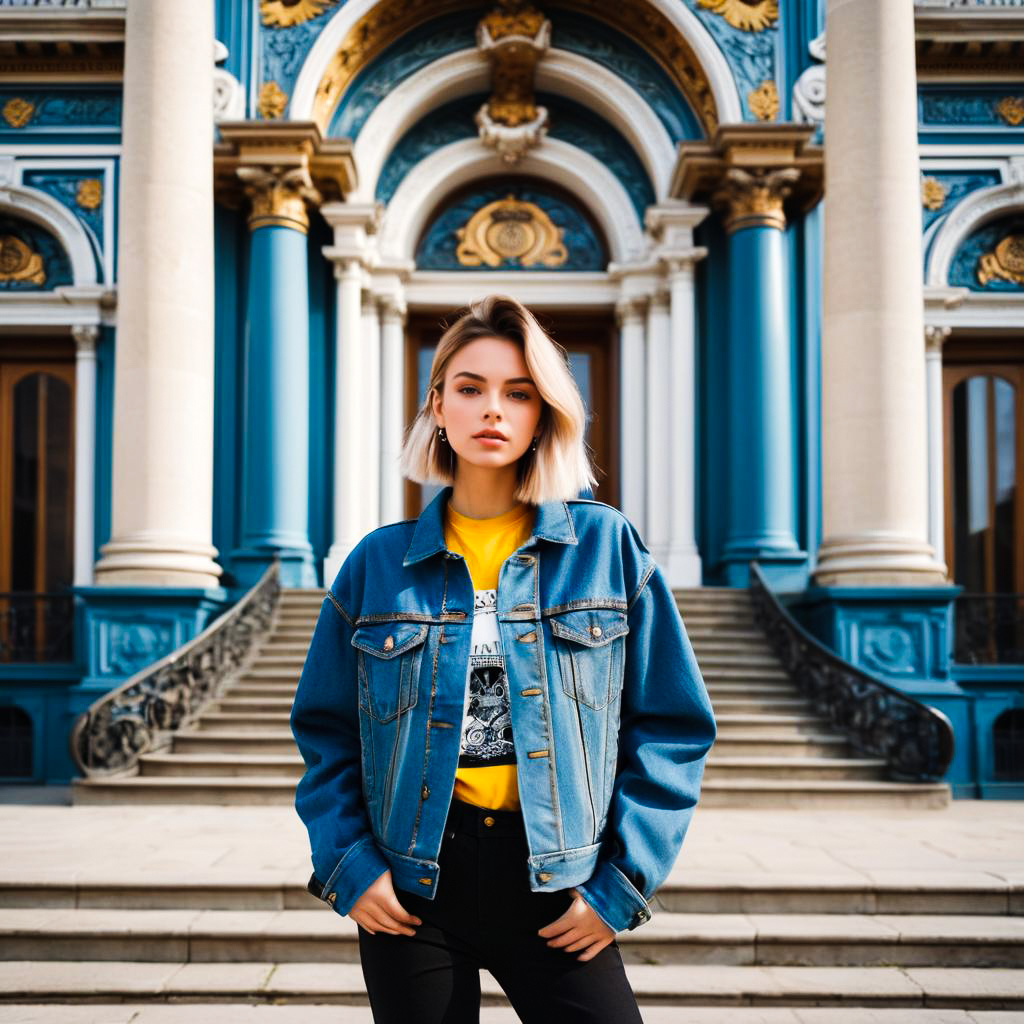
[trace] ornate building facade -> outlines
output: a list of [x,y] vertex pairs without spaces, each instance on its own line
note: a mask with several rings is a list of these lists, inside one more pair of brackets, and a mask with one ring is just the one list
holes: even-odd
[[403,430],[423,400],[433,347],[454,309],[491,290],[517,295],[566,348],[585,399],[600,482],[592,497],[618,507],[637,525],[674,587],[749,586],[752,559],[800,622],[841,657],[941,710],[953,724],[957,748],[947,777],[958,796],[1024,796],[1024,457],[1024,145],[1023,4],[1013,2],[838,0],[826,0],[503,0],[490,7],[453,0],[175,0],[0,0],[0,706],[7,780],[67,781],[70,723],[99,695],[188,642],[279,559],[285,587],[324,587],[368,529],[418,514],[434,492],[402,479],[397,466]]

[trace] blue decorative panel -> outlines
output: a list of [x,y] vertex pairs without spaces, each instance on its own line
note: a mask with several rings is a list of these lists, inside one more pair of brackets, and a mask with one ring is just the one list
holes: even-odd
[[[696,117],[668,73],[638,44],[595,19],[559,11],[552,13],[552,46],[584,56],[607,68],[629,83],[650,105],[674,141],[702,136]],[[342,98],[329,129],[329,136],[355,138],[378,103],[402,81],[426,65],[450,53],[475,48],[475,18],[462,13],[441,18],[395,42],[357,75]]]
[[[759,31],[744,31],[730,25],[723,16],[700,6],[696,0],[685,0],[686,5],[693,10],[712,36],[724,54],[736,81],[745,119],[757,120],[749,107],[748,94],[767,81],[775,82],[776,68],[776,49],[778,41],[778,21],[772,26]],[[779,4],[785,14],[786,2]]]
[[[997,274],[989,274],[987,283],[982,285],[978,275],[980,263],[985,256],[994,252],[995,248],[1007,235],[1016,235],[1024,238],[1024,217],[1018,216],[992,222],[974,232],[966,239],[957,252],[950,268],[949,285],[966,287],[976,291],[1024,291],[1024,282],[1020,281],[1019,261],[1015,280]],[[1016,262],[1022,258],[1018,254]]]
[[[619,131],[575,101],[554,94],[537,93],[537,103],[548,108],[549,116],[549,137],[569,143],[587,152],[611,170],[619,179],[628,193],[641,221],[645,209],[655,201],[654,188],[640,159]],[[378,180],[375,198],[388,203],[410,169],[436,149],[452,142],[477,136],[477,127],[472,117],[489,96],[482,93],[460,98],[434,110],[406,132],[389,156]]]
[[120,132],[122,101],[119,87],[90,87],[82,85],[69,86],[25,87],[5,85],[0,88],[0,132],[10,138],[28,133],[82,131]]
[[102,169],[95,170],[26,171],[23,176],[23,184],[43,191],[54,197],[74,213],[92,234],[98,248],[102,250],[104,239],[103,219],[104,205],[109,199],[104,192]]
[[1014,127],[1000,112],[1000,105],[1007,101],[1024,102],[1024,94],[1019,84],[1005,83],[994,85],[950,85],[920,86],[918,92],[919,122],[921,126],[934,126],[997,127],[1013,131]]
[[[568,251],[568,260],[556,269],[563,271],[592,271],[605,269],[608,261],[606,250],[598,230],[581,206],[569,198],[532,180],[508,176],[478,184],[472,193],[457,199],[442,209],[432,220],[418,245],[415,260],[418,269],[447,270],[467,270],[456,258],[457,233],[481,207],[510,195],[521,201],[534,203],[542,209],[556,227],[563,229],[562,239]],[[518,260],[508,260],[494,269],[485,264],[473,270],[498,270],[549,271],[553,269],[540,263],[527,267],[521,266]]]
[[47,231],[30,221],[3,216],[0,220],[0,291],[51,290],[59,286],[71,284],[73,280],[69,258],[58,240]]
[[[302,65],[317,37],[341,5],[331,4],[319,15],[299,25],[284,27],[265,26],[257,15],[256,19],[259,24],[259,39],[258,48],[262,82],[274,81],[290,97]],[[255,6],[258,0],[250,0]]]
[[1000,184],[1001,174],[995,169],[988,171],[956,172],[924,172],[922,178],[935,178],[942,186],[944,193],[941,205],[933,209],[926,206],[922,209],[923,229],[927,230],[934,221],[948,213],[963,197],[979,188]]

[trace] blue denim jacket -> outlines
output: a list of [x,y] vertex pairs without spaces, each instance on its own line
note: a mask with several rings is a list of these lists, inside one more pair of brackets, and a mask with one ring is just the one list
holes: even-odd
[[[535,892],[575,887],[614,931],[635,928],[651,917],[649,901],[674,864],[698,799],[706,756],[717,734],[712,707],[673,594],[635,528],[619,511],[601,502],[580,499],[539,504],[533,534],[500,568],[497,616],[507,671],[519,793],[530,855],[523,867]],[[314,871],[309,887],[344,915],[374,880],[390,867],[394,886],[433,899],[441,881],[438,856],[455,779],[466,692],[474,593],[465,559],[444,546],[443,510],[453,488],[444,487],[418,518],[382,526],[367,534],[350,553],[324,599],[291,711],[291,727],[307,768],[297,787],[295,808],[309,831]]]

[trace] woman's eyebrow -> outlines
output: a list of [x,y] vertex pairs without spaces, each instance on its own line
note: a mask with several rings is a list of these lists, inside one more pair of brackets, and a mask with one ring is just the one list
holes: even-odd
[[[467,371],[462,371],[454,375],[455,378],[462,377],[467,377],[482,382],[487,382],[487,377]],[[509,378],[504,382],[505,384],[522,383],[534,385],[532,378],[526,377]]]

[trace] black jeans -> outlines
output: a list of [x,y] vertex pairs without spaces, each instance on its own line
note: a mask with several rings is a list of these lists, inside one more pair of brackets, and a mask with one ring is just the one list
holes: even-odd
[[361,963],[375,1024],[478,1024],[481,998],[479,968],[484,967],[496,978],[523,1024],[643,1024],[615,939],[590,960],[578,961],[582,949],[567,953],[563,947],[550,947],[537,930],[557,919],[575,898],[568,889],[543,893],[530,891],[526,862],[528,847],[521,812],[481,808],[455,799],[450,807],[439,857],[440,871],[434,900],[396,888],[395,893],[403,907],[423,921],[413,936],[358,929]]

